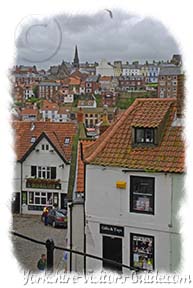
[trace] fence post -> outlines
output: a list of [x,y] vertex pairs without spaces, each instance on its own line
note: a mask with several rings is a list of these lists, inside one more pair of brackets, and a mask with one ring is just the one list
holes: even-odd
[[46,240],[47,256],[47,270],[51,272],[53,272],[54,255],[54,241],[52,239],[48,239]]

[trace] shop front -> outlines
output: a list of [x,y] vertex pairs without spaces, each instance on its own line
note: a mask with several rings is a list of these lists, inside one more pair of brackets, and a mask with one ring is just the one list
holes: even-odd
[[[102,251],[103,255],[102,256],[103,258],[118,262],[118,263],[122,264],[122,237],[124,237],[124,227],[117,226],[105,224],[100,224],[100,232],[102,235]],[[109,270],[118,272],[122,272],[122,267],[118,265],[114,265],[114,264],[103,261],[103,268]]]
[[61,207],[61,198],[63,199],[67,198],[65,196],[61,197],[61,193],[56,192],[34,191],[23,191],[22,194],[22,207],[23,213],[28,213],[41,214],[42,211],[45,206],[52,208],[52,207],[62,208],[64,208],[64,205]]

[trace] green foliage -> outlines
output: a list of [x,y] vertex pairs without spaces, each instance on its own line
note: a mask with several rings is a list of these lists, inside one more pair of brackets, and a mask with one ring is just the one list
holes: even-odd
[[98,94],[96,94],[94,95],[96,100],[97,106],[98,107],[102,106],[102,97]]
[[19,107],[22,107],[23,106],[22,102],[15,102],[14,104]]
[[35,97],[30,97],[32,98],[28,99],[28,103],[29,101],[32,105],[33,104],[37,102],[40,102],[42,100]]
[[38,85],[33,88],[33,92],[35,96],[35,98],[38,98]]
[[131,104],[132,106],[132,104],[135,100],[137,98],[133,97],[130,97],[132,98],[121,99],[118,101],[117,106],[118,108],[123,109],[127,109]]
[[75,94],[74,97],[73,107],[77,107],[78,103],[79,98],[80,99],[78,95]]

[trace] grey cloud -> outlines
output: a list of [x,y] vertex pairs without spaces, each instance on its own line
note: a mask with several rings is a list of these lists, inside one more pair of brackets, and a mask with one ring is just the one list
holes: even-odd
[[[41,53],[36,53],[37,61],[38,67],[42,67],[47,68],[51,65],[58,64],[63,60],[71,62],[74,54],[74,46],[78,44],[79,56],[81,62],[88,61],[100,61],[103,57],[110,61],[119,59],[130,62],[134,60],[144,61],[147,60],[162,60],[170,59],[173,53],[180,53],[176,42],[162,23],[150,18],[142,18],[137,15],[132,15],[118,10],[114,10],[112,19],[107,11],[101,11],[94,15],[58,15],[55,17],[61,28],[63,38],[59,40],[60,33],[54,19],[43,19],[42,22],[48,21],[47,31],[42,27],[34,26],[33,33],[33,38],[31,32],[31,47],[25,47],[26,29],[23,30],[17,42],[17,63],[22,64],[29,65],[24,59],[34,59],[34,52],[32,48],[34,48],[38,51],[43,51],[44,55]],[[60,40],[61,44],[56,54],[48,60],[38,64],[38,62],[50,55],[55,51]],[[35,21],[29,25],[42,24],[38,21]]]

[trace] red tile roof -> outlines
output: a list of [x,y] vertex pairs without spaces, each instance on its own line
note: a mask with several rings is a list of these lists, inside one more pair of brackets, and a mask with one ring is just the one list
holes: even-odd
[[[160,172],[184,172],[184,163],[185,153],[184,144],[182,137],[183,127],[172,126],[176,110],[176,99],[148,99],[136,99],[134,103],[125,111],[117,121],[113,124],[91,145],[87,148],[84,154],[84,161],[89,164],[122,167],[134,169],[150,170]],[[166,120],[161,141],[158,146],[132,146],[132,126],[153,127],[157,127],[164,119]]]
[[73,76],[75,77],[71,77],[67,78],[69,79],[69,85],[80,85],[81,81],[80,78]]
[[[18,161],[21,161],[25,156],[33,145],[36,145],[36,143],[31,143],[31,137],[35,137],[37,142],[43,134],[48,138],[57,150],[60,155],[67,161],[70,161],[71,157],[72,147],[73,136],[76,134],[77,130],[76,124],[72,123],[65,123],[43,122],[38,122],[38,121],[34,123],[22,121],[13,121],[13,127],[15,134],[15,150],[16,156]],[[64,141],[65,137],[69,137],[71,142],[67,145],[64,145]],[[31,128],[33,124],[35,128],[32,130]]]
[[171,103],[171,101],[163,101],[159,102],[159,106],[157,101],[151,101],[151,110],[149,101],[141,101],[141,103],[140,101],[135,109],[135,116],[132,120],[131,122],[131,126],[136,127],[146,127],[153,128],[159,126],[160,124],[163,120],[170,107]]
[[93,140],[80,140],[78,144],[78,161],[77,168],[76,185],[76,192],[80,193],[84,193],[84,163],[81,158],[81,142],[82,144],[83,154],[84,152],[86,147],[87,147],[93,143]]
[[36,115],[37,117],[38,113],[38,109],[28,108],[26,108],[22,110],[21,113],[22,117],[24,115]]
[[59,108],[58,114],[69,114],[70,112],[69,108],[67,107],[62,106],[60,107]]
[[47,100],[45,100],[47,99],[43,100],[41,110],[50,111],[57,111],[59,108],[58,104]]
[[100,81],[111,81],[112,79],[112,77],[110,76],[101,76]]

